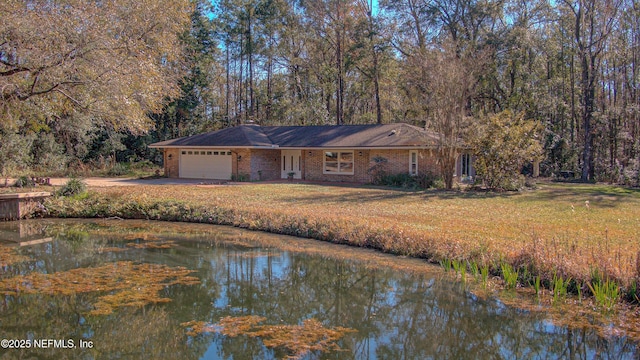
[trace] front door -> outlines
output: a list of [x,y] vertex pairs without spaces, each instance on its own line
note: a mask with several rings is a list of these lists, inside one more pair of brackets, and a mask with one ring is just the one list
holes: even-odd
[[301,179],[301,150],[281,150],[281,178],[285,179],[289,177],[289,174],[293,174],[293,178],[297,179]]

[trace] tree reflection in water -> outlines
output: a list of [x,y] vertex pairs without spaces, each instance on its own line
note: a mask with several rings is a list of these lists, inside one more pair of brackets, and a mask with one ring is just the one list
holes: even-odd
[[[506,307],[496,300],[476,298],[460,285],[427,273],[417,274],[363,264],[358,261],[319,255],[290,252],[257,246],[251,240],[255,235],[232,229],[209,226],[144,222],[119,222],[109,226],[84,222],[49,221],[46,231],[56,239],[51,243],[20,249],[18,253],[33,260],[1,268],[0,279],[36,271],[48,273],[123,261],[183,266],[196,272],[201,284],[169,286],[161,294],[172,302],[136,308],[120,308],[110,315],[90,316],[86,312],[96,294],[79,294],[74,296],[28,295],[5,296],[0,306],[1,327],[5,338],[22,339],[28,338],[91,339],[96,346],[92,349],[56,349],[0,350],[1,358],[140,358],[176,359],[221,358],[247,359],[280,358],[289,355],[283,350],[266,348],[259,338],[245,336],[229,337],[214,333],[188,336],[182,323],[196,320],[215,325],[222,317],[261,316],[267,325],[296,325],[314,317],[327,328],[344,327],[358,330],[347,335],[337,343],[344,350],[313,354],[311,358],[343,359],[506,358],[637,358],[637,345],[622,338],[604,339],[591,330],[555,326],[542,315]],[[174,242],[171,248],[161,249],[127,246],[131,241],[144,242],[146,237]],[[126,249],[122,251],[100,251],[115,247]]]

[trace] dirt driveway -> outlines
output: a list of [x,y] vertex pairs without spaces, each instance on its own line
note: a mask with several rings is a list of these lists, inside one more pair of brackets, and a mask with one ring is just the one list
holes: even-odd
[[[159,178],[146,179],[132,178],[107,178],[94,177],[90,178],[84,178],[82,179],[88,186],[95,187],[124,186],[147,185],[213,185],[222,183],[222,181],[195,179],[181,179]],[[50,181],[51,185],[58,186],[64,185],[69,179],[67,178],[51,178]]]

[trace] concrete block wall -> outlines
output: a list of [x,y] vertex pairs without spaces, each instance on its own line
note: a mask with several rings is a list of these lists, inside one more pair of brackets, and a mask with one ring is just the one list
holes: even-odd
[[30,216],[36,212],[41,206],[42,201],[47,197],[51,196],[51,193],[47,192],[32,192],[28,193],[18,193],[0,194],[0,221],[5,220],[19,220]]

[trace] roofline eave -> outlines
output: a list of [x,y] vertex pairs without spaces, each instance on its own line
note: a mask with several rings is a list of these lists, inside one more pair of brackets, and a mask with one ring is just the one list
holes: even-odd
[[276,145],[272,146],[232,146],[202,145],[155,145],[151,144],[153,145],[148,145],[149,148],[166,149],[280,149],[280,147]]
[[[276,146],[278,145],[270,146],[221,146],[209,145],[205,146],[199,145],[200,146],[188,145],[148,145],[149,148],[166,149],[256,149],[263,150],[267,149],[280,150],[315,150],[338,149],[378,150],[398,150],[421,149],[429,150],[438,148],[438,145],[414,145],[392,146],[285,146]],[[460,148],[469,148],[464,146],[460,146]]]

